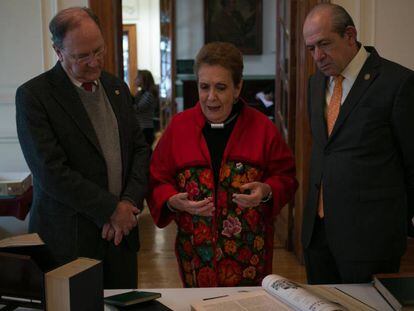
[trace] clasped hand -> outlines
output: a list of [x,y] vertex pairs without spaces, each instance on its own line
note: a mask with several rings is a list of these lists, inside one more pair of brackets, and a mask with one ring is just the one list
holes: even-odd
[[128,235],[130,231],[137,225],[137,216],[141,211],[130,202],[125,200],[119,202],[115,210],[110,219],[109,223],[104,224],[102,231],[102,238],[108,241],[114,240],[114,244],[117,246],[122,242],[123,236]]

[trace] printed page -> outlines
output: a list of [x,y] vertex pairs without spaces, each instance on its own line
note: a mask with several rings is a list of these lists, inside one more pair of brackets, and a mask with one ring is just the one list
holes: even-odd
[[239,310],[248,311],[291,311],[292,309],[281,302],[277,300],[262,290],[257,291],[237,294],[226,297],[213,300],[208,300],[194,304],[192,304],[192,310],[197,311],[241,311]]
[[337,303],[319,297],[310,293],[304,288],[302,286],[277,275],[268,275],[263,279],[262,286],[268,293],[278,298],[298,311],[348,311],[349,309]]
[[29,246],[44,245],[44,243],[41,239],[37,233],[30,233],[32,234],[27,234],[15,236],[7,238],[0,240],[0,248],[11,247],[18,247]]

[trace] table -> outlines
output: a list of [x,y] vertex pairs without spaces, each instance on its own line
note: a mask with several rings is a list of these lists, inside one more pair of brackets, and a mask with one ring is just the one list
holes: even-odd
[[[170,308],[175,311],[191,311],[190,304],[201,300],[204,298],[214,297],[224,295],[234,294],[243,291],[251,291],[261,289],[261,287],[230,287],[226,288],[182,288],[160,289],[139,289],[144,291],[161,292],[162,297],[158,299],[159,301]],[[335,286],[379,311],[393,311],[393,309],[388,305],[371,284],[357,284],[353,285],[335,285]],[[128,290],[105,290],[105,296],[108,296],[121,293]],[[109,306],[105,306],[105,311],[113,311],[118,309]]]
[[33,191],[32,185],[26,192],[21,195],[15,197],[9,198],[0,198],[0,216],[13,216],[20,220],[24,220],[29,212],[32,201]]

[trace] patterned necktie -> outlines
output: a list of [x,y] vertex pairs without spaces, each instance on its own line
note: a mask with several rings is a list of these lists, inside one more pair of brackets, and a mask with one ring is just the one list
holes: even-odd
[[[345,77],[338,75],[334,80],[335,83],[334,88],[329,104],[327,108],[327,127],[328,137],[330,136],[340,111],[342,96],[342,83]],[[324,217],[323,190],[323,183],[321,183],[320,192],[319,191],[318,214],[321,219]]]
[[83,84],[81,85],[84,90],[90,92],[94,91],[93,90],[94,82],[83,82],[85,83],[81,83]]
[[343,75],[339,75],[335,77],[334,81],[335,83],[334,88],[329,104],[327,108],[327,126],[328,136],[330,136],[333,129],[339,113],[341,105],[342,95],[342,83],[344,79]]

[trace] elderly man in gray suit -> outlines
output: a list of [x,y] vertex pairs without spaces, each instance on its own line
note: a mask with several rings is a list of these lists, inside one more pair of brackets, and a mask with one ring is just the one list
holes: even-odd
[[131,96],[127,85],[119,79],[102,71],[105,46],[98,19],[89,8],[70,8],[60,11],[49,23],[53,45],[59,60],[53,68],[20,86],[16,95],[16,115],[18,135],[24,155],[33,176],[34,195],[29,228],[30,232],[37,232],[47,245],[56,263],[62,264],[81,256],[103,260],[105,288],[135,288],[137,284],[137,252],[139,248],[139,240],[136,216],[140,213],[147,186],[149,149],[134,115]]

